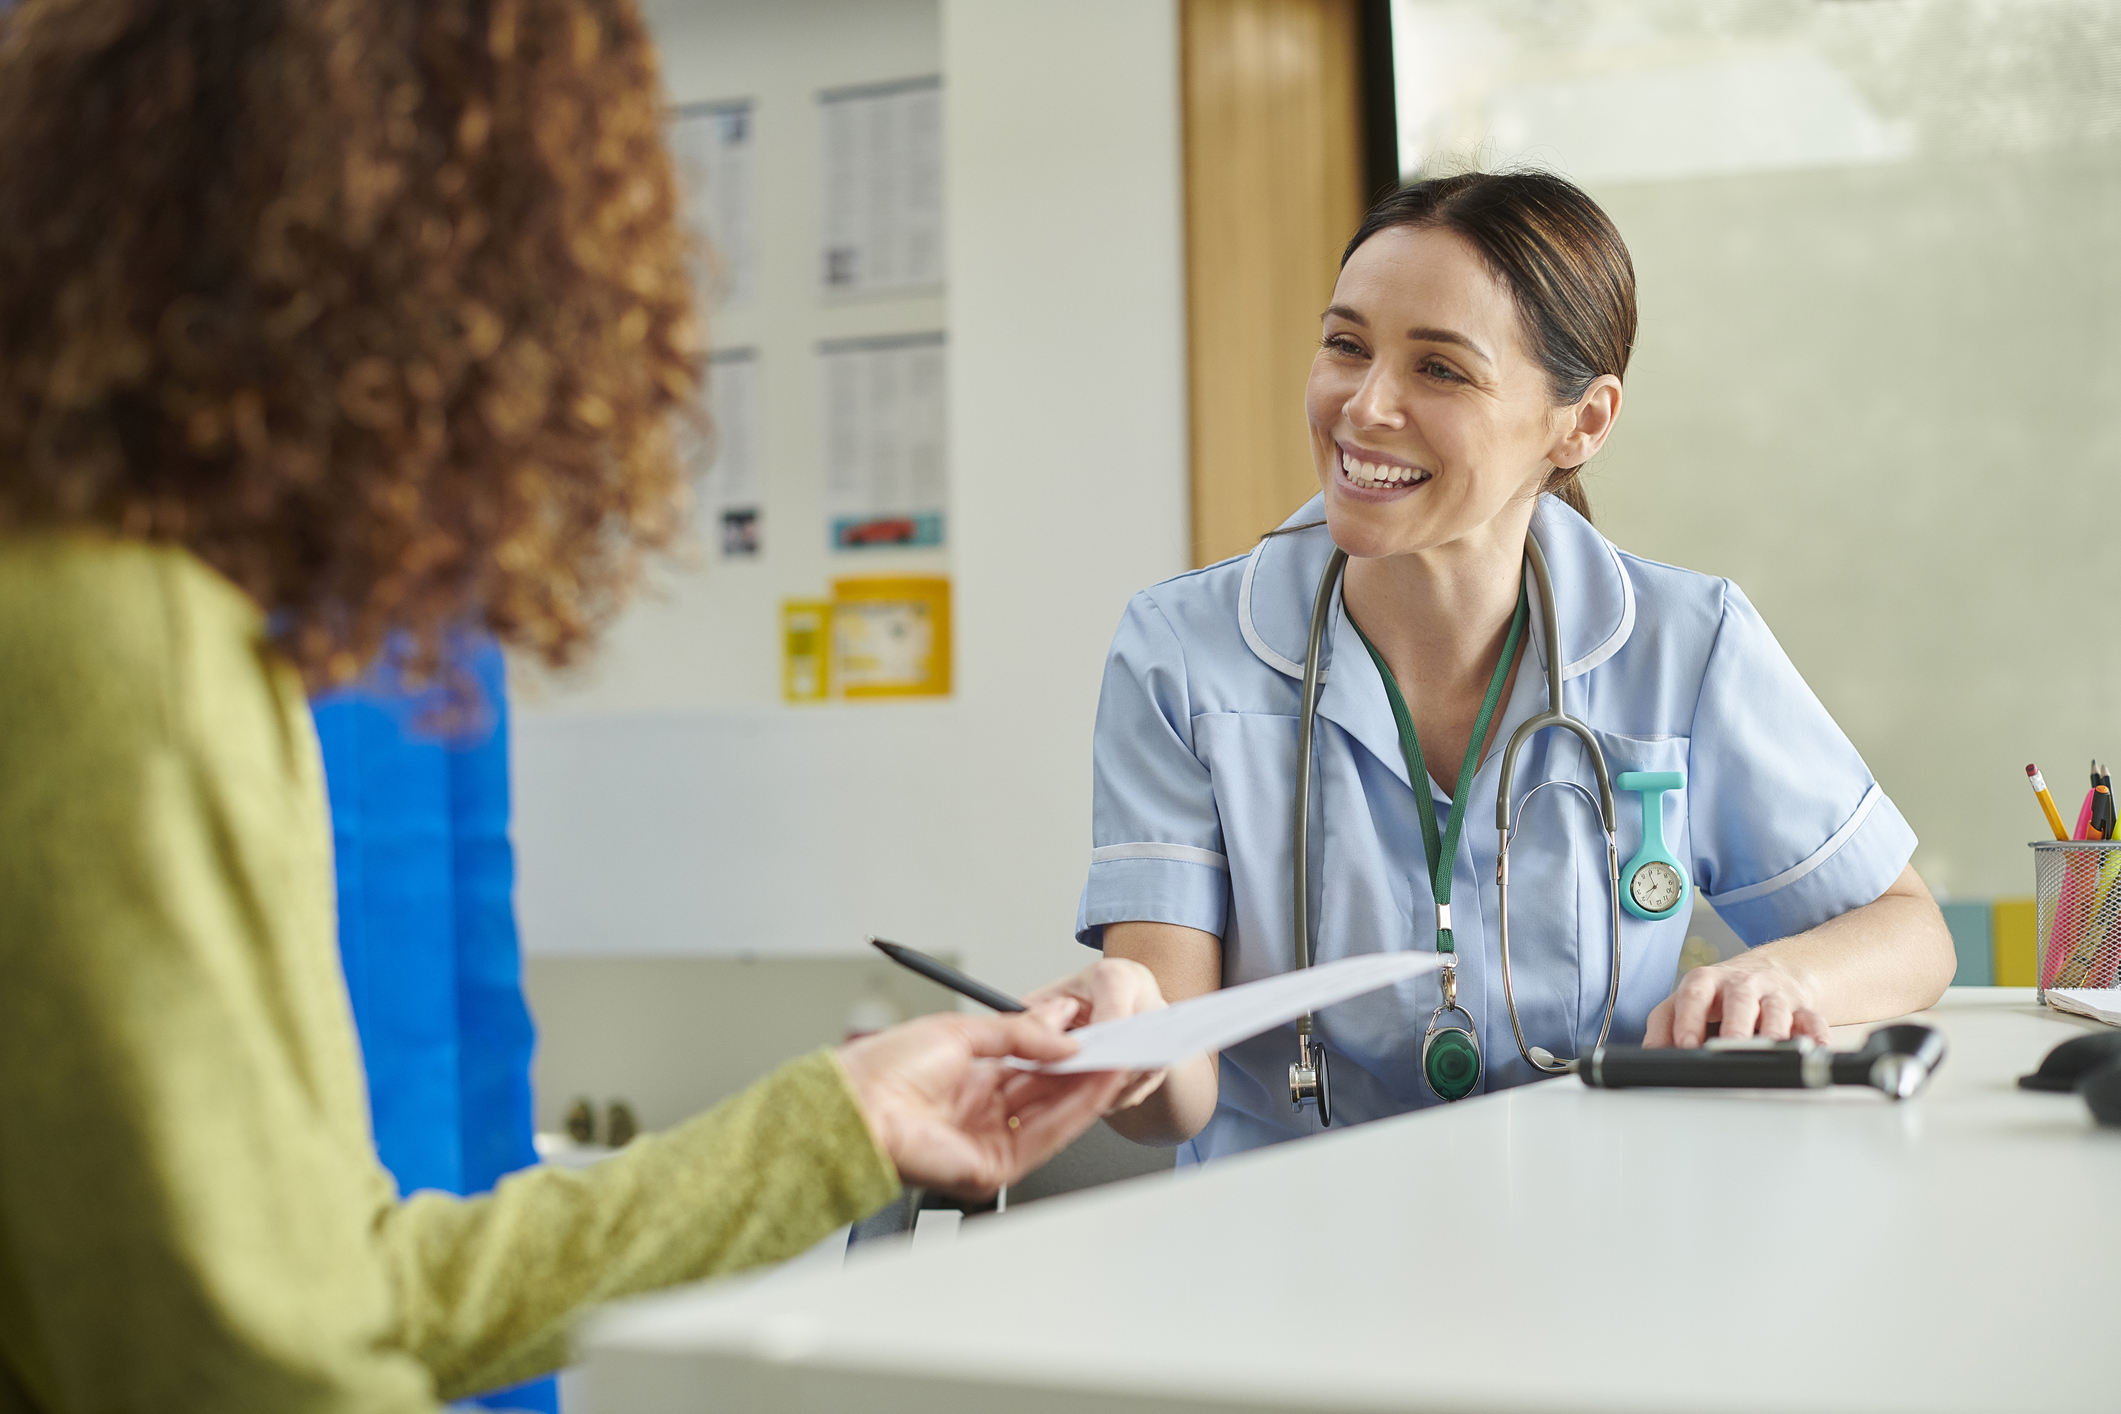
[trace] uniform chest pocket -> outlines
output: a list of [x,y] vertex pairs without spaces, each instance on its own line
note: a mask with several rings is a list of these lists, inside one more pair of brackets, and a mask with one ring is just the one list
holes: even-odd
[[1593,729],[1614,785],[1615,844],[1623,898],[1629,889],[1630,865],[1642,854],[1645,838],[1643,792],[1622,789],[1619,778],[1632,773],[1679,777],[1681,784],[1653,792],[1663,851],[1683,883],[1668,906],[1646,918],[1614,900],[1597,806],[1597,776],[1588,752],[1573,734],[1551,731],[1540,774],[1516,789],[1519,803],[1540,782],[1553,782],[1519,818],[1512,840],[1512,878],[1531,885],[1527,923],[1553,908],[1573,925],[1534,942],[1527,955],[1574,959],[1574,976],[1555,985],[1574,1002],[1580,1043],[1597,1034],[1608,994],[1615,950],[1620,956],[1623,989],[1629,978],[1658,977],[1667,991],[1694,902],[1687,773],[1691,743],[1688,737],[1632,736]]
[[[1685,917],[1693,898],[1687,774],[1691,742],[1684,736],[1634,736],[1594,730],[1613,784],[1617,852],[1624,890],[1635,872],[1629,868],[1656,856],[1670,867],[1647,874],[1637,911],[1624,908],[1623,922]],[[1572,873],[1586,896],[1581,902],[1602,908],[1607,886],[1595,771],[1587,751],[1572,734],[1552,732],[1535,778],[1525,778],[1515,793],[1518,812],[1512,849]],[[1655,833],[1646,829],[1645,800],[1654,801]],[[1633,775],[1642,789],[1624,789],[1622,779]],[[1543,803],[1529,802],[1535,789]]]
[[[1624,889],[1632,876],[1629,866],[1659,859],[1679,875],[1676,881],[1656,871],[1635,889],[1638,904],[1648,913],[1683,913],[1692,896],[1691,844],[1689,827],[1687,770],[1691,743],[1688,737],[1637,737],[1594,730],[1605,755],[1615,791],[1616,834]],[[1624,787],[1623,777],[1637,777],[1638,790]]]
[[[1663,838],[1681,860],[1687,857],[1685,846],[1687,784],[1685,780],[1692,739],[1684,736],[1631,736],[1593,729],[1614,784],[1616,831],[1623,860],[1630,858],[1643,842],[1641,794],[1620,789],[1619,778],[1624,774],[1679,775],[1683,784],[1663,792],[1661,819]],[[1596,774],[1586,750],[1572,734],[1553,730],[1534,740],[1542,749],[1528,750],[1513,791],[1513,814],[1525,808],[1530,792],[1551,781],[1543,795],[1559,790],[1587,810],[1591,830],[1596,833],[1595,804],[1597,797]],[[1562,782],[1575,783],[1583,793],[1568,789]],[[1563,812],[1575,824],[1573,808]]]

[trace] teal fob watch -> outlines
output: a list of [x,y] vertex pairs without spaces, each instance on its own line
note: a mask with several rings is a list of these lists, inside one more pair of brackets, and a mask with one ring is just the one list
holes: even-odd
[[1641,846],[1621,872],[1621,902],[1631,915],[1653,921],[1671,917],[1687,903],[1689,887],[1685,869],[1665,843],[1662,827],[1662,798],[1665,791],[1684,788],[1684,773],[1631,771],[1618,774],[1613,783],[1622,790],[1641,793],[1643,830]]

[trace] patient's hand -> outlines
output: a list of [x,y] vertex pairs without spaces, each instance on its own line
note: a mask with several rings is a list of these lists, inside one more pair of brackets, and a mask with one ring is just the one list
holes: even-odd
[[968,1196],[985,1196],[1035,1169],[1096,1121],[1135,1078],[1123,1072],[1051,1075],[1005,1067],[998,1059],[1009,1055],[1042,1062],[1064,1059],[1079,1047],[1060,1030],[1074,1009],[1057,998],[1023,1015],[977,1016],[940,1012],[844,1044],[837,1052],[871,1131],[907,1183]]
[[[1154,974],[1140,962],[1108,957],[1079,972],[1047,984],[1023,998],[1027,1005],[1041,1007],[1067,1002],[1073,1005],[1072,1014],[1059,1012],[1064,1029],[1114,1020],[1167,1006]],[[1137,1106],[1164,1083],[1165,1070],[1136,1073],[1122,1094],[1108,1108],[1115,1110]]]

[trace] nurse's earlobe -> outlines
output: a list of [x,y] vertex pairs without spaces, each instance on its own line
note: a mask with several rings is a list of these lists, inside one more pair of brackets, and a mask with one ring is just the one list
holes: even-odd
[[1592,381],[1564,418],[1560,436],[1549,450],[1548,459],[1558,470],[1574,473],[1595,456],[1617,422],[1623,400],[1622,386],[1619,379],[1611,375],[1602,375]]

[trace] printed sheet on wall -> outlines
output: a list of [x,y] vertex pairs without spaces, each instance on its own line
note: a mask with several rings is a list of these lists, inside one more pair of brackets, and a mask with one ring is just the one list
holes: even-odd
[[677,110],[669,138],[688,225],[698,239],[698,286],[709,308],[742,308],[750,303],[755,293],[753,114],[748,100],[688,105]]
[[894,83],[828,91],[820,95],[824,141],[824,231],[821,279],[826,291],[840,295],[910,290],[940,285],[944,279],[940,77],[930,77]]
[[819,345],[827,419],[824,474],[830,544],[835,551],[854,551],[886,546],[943,546],[947,484],[944,334],[933,333],[828,341]]
[[712,527],[723,558],[752,558],[761,553],[760,360],[756,349],[747,347],[716,351],[708,362],[706,395],[711,424],[707,438],[694,442],[688,457],[702,527]]

